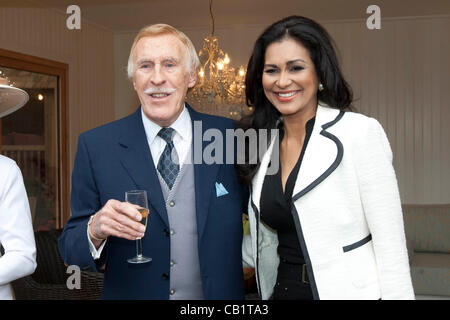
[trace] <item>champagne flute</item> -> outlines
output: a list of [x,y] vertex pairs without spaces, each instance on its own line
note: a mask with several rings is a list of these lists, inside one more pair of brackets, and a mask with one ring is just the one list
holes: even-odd
[[[125,192],[125,201],[138,206],[138,210],[142,216],[141,222],[146,228],[147,224],[149,211],[148,207],[147,194],[145,190],[134,190]],[[152,261],[152,259],[148,257],[143,256],[142,251],[142,241],[141,237],[136,239],[136,256],[128,259],[127,260],[128,263],[136,264],[145,263]]]

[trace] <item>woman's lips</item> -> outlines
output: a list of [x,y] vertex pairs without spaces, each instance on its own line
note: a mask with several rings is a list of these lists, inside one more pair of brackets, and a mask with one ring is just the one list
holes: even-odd
[[301,90],[294,90],[296,91],[280,92],[274,92],[275,95],[277,99],[281,102],[288,102],[294,99],[298,94]]

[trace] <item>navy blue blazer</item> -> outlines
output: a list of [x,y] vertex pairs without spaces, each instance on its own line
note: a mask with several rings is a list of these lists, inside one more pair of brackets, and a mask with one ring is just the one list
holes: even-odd
[[[102,297],[106,299],[169,299],[170,281],[166,275],[170,275],[170,241],[168,217],[160,184],[146,137],[139,108],[135,113],[127,117],[91,130],[80,135],[72,176],[71,205],[71,215],[58,242],[60,252],[64,261],[70,265],[77,265],[83,270],[96,270],[105,264],[104,287]],[[208,164],[194,164],[196,208],[197,216],[199,261],[205,299],[244,299],[241,247],[243,231],[242,224],[242,213],[246,212],[247,192],[239,182],[232,164]],[[126,259],[135,255],[136,242],[114,237],[109,237],[100,259],[94,261],[89,250],[87,234],[87,224],[90,216],[102,208],[109,199],[124,201],[125,191],[135,189],[147,190],[150,213],[146,234],[143,240],[143,254],[153,258],[152,262],[139,265],[128,264]],[[212,128],[218,129],[223,134],[224,162],[226,158],[225,130],[233,128],[233,120],[199,113],[187,106],[192,121],[201,121],[203,131]],[[229,193],[217,198],[215,182],[221,183]],[[200,148],[195,143],[200,140],[193,135],[194,148]],[[211,142],[202,140],[201,150]]]

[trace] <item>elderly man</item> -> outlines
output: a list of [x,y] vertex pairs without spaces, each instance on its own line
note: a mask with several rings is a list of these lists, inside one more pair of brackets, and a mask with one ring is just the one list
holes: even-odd
[[[194,163],[194,151],[203,150],[203,145],[193,148],[193,135],[194,121],[201,123],[202,130],[219,129],[225,137],[225,130],[234,126],[231,120],[197,113],[185,101],[187,90],[196,84],[199,61],[194,46],[183,33],[168,25],[159,24],[143,28],[138,34],[132,46],[128,64],[128,73],[142,106],[132,115],[80,135],[72,177],[71,216],[59,240],[59,246],[62,257],[68,263],[95,270],[105,267],[103,299],[243,299],[243,280],[241,256],[242,226],[242,214],[246,200],[244,190],[237,180],[233,165]],[[150,213],[146,232],[140,222],[141,216],[134,205],[124,202],[124,192],[138,189],[147,190]],[[136,241],[141,236],[143,255],[153,258],[151,262],[140,264],[130,264],[126,260],[136,254]],[[170,169],[172,175],[165,174]]]

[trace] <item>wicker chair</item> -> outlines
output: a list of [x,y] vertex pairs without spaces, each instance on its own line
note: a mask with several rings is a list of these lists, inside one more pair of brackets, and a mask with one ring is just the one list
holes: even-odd
[[68,289],[66,284],[67,278],[71,275],[66,273],[66,267],[58,251],[57,240],[61,232],[60,230],[53,230],[49,231],[39,231],[35,233],[37,252],[37,267],[35,271],[32,275],[13,281],[12,284],[16,300],[96,300],[101,299],[101,295],[103,284],[103,274],[95,272],[81,271],[81,289]]

